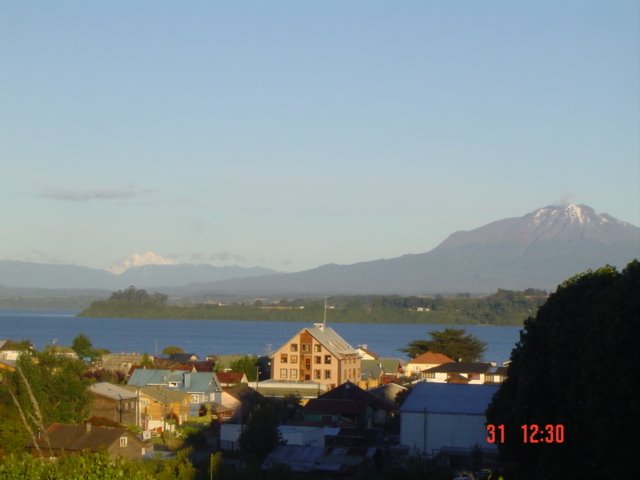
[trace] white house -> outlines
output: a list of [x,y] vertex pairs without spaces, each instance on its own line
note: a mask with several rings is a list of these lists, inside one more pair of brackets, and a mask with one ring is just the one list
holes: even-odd
[[443,354],[428,351],[413,359],[408,362],[405,369],[406,375],[410,376],[415,375],[419,375],[421,371],[447,363],[455,362],[454,360]]
[[497,385],[478,385],[429,383],[423,382],[415,385],[400,409],[400,440],[402,444],[429,456],[455,451],[470,453],[476,445],[488,452],[497,452],[496,446],[486,442],[485,411],[498,387]]

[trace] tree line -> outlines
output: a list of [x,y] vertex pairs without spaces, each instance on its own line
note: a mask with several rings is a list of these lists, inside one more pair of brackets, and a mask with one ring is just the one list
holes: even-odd
[[[519,325],[528,317],[535,314],[538,308],[547,298],[546,292],[531,289],[526,291],[499,290],[491,295],[475,298],[465,293],[452,298],[440,296],[431,297],[379,295],[359,296],[334,296],[327,299],[332,308],[327,311],[328,319],[334,323],[393,323]],[[87,317],[190,319],[226,319],[305,322],[322,320],[324,313],[324,301],[316,299],[282,300],[275,305],[266,306],[262,301],[224,305],[212,304],[195,304],[177,305],[167,303],[167,295],[159,293],[149,294],[144,290],[131,287],[123,291],[114,292],[109,299],[94,301],[90,307],[81,312],[78,316]]]

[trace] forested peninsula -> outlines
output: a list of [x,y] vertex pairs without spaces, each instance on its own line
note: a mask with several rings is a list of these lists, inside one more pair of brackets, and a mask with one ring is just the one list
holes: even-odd
[[[410,297],[373,295],[369,296],[333,296],[327,298],[327,319],[333,323],[481,324],[486,325],[522,325],[525,319],[535,315],[539,306],[548,298],[545,291],[530,289],[522,291],[499,290],[494,294],[483,297],[473,297],[468,294],[461,294],[454,297]],[[109,299],[95,301],[86,309],[79,313],[79,317],[178,319],[219,320],[247,320],[313,322],[322,321],[324,314],[324,301],[316,299],[281,300],[272,302],[261,300],[227,303],[211,300],[206,303],[188,304],[169,304],[167,295],[160,293],[150,293],[133,287],[113,293]]]

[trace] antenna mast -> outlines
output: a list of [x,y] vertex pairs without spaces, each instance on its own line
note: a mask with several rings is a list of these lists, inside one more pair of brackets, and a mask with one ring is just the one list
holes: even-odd
[[324,300],[324,306],[323,323],[323,327],[326,327],[326,320],[327,302],[327,297],[325,297]]

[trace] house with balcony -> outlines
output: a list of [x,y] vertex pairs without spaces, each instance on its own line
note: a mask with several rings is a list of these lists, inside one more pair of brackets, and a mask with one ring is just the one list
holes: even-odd
[[330,390],[348,381],[357,384],[361,376],[361,361],[355,349],[334,330],[323,323],[317,323],[311,328],[303,328],[280,347],[272,356],[271,379],[276,381],[297,382],[313,382],[320,385],[326,389]]

